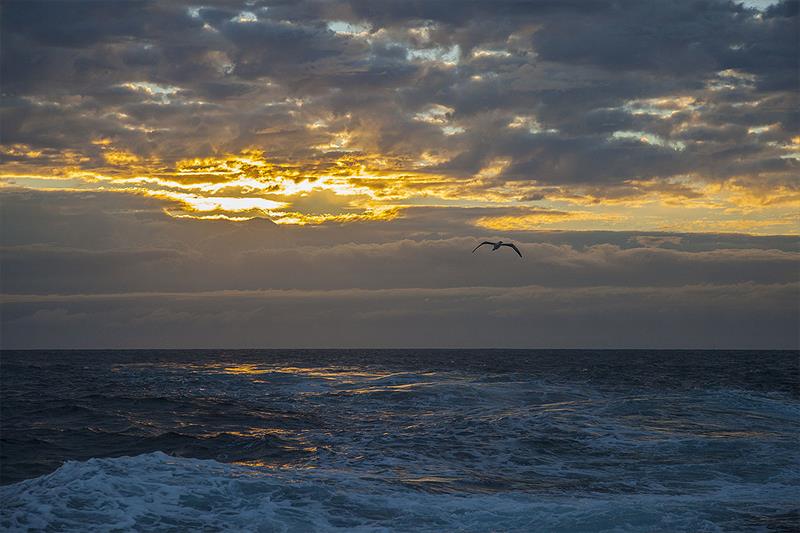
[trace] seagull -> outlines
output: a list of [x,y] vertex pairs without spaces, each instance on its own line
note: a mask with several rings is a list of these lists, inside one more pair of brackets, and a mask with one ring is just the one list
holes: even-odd
[[493,245],[492,251],[496,251],[498,249],[503,246],[507,246],[511,248],[521,257],[523,257],[519,249],[512,243],[505,243],[502,241],[495,242],[485,241],[474,248],[473,253],[479,248],[484,245]]

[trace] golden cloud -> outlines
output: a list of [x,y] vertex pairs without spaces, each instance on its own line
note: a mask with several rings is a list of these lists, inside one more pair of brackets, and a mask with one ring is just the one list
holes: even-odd
[[[702,176],[690,175],[670,178],[629,180],[609,186],[543,186],[534,181],[503,181],[502,172],[511,162],[503,157],[491,160],[474,176],[452,176],[431,171],[429,165],[445,161],[449,155],[428,153],[419,161],[406,157],[355,151],[329,153],[314,159],[300,161],[272,159],[256,148],[222,155],[180,159],[172,164],[116,148],[111,139],[97,138],[91,144],[107,165],[91,167],[89,157],[76,151],[36,151],[25,145],[1,146],[0,153],[12,159],[3,164],[0,180],[3,186],[114,191],[160,198],[168,203],[165,212],[173,217],[241,221],[264,217],[280,224],[306,225],[391,220],[400,216],[408,206],[430,206],[491,207],[516,211],[510,214],[479,217],[471,222],[481,228],[502,231],[528,230],[543,227],[571,229],[648,229],[693,230],[699,228],[755,232],[798,233],[797,221],[789,215],[800,206],[800,190],[788,183],[742,177],[723,182],[703,180]],[[645,103],[655,109],[688,105],[689,101]]]

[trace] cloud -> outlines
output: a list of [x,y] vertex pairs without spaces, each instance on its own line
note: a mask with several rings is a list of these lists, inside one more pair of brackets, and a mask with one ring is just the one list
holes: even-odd
[[[496,345],[495,331],[514,345],[543,345],[720,346],[796,346],[796,295],[800,193],[800,107],[796,90],[798,2],[704,1],[506,1],[368,2],[356,0],[161,2],[40,2],[6,1],[0,21],[2,94],[0,141],[0,284],[10,299],[3,309],[4,345],[119,345],[233,342],[242,345],[282,345],[314,323],[311,345],[388,344]],[[469,254],[474,242],[488,237],[518,241],[526,259],[492,253]],[[215,338],[214,317],[226,326]],[[171,324],[170,332],[157,333],[157,323]]]
[[448,220],[449,210],[422,208],[390,223],[373,221],[308,228],[278,225],[259,219],[241,223],[171,218],[162,212],[160,201],[118,193],[17,191],[3,193],[3,228],[0,238],[0,281],[4,346],[170,346],[187,345],[275,346],[296,345],[297,337],[314,346],[396,345],[441,346],[493,345],[493,336],[502,336],[509,346],[650,346],[787,347],[795,337],[797,282],[800,251],[795,237],[737,235],[554,231],[517,232],[514,237],[526,258],[484,250],[471,254],[474,243],[491,235],[479,234],[469,220],[487,211],[460,209]]
[[40,297],[5,297],[2,321],[4,347],[172,347],[331,347],[429,346],[438,347],[619,347],[622,337],[627,347],[696,348],[796,348],[797,285],[766,285],[746,284],[733,286],[689,286],[678,289],[599,287],[579,289],[551,289],[535,286],[503,288],[407,289],[326,291],[227,291],[207,293],[153,293],[120,295]]
[[[341,192],[341,184],[318,179],[332,168],[364,180],[373,195],[381,195],[375,175],[391,183],[389,204],[425,196],[431,203],[454,198],[520,203],[531,197],[560,209],[570,209],[573,202],[613,200],[641,210],[674,208],[674,197],[652,194],[652,188],[670,189],[677,180],[718,219],[736,207],[736,198],[725,192],[729,186],[743,188],[752,199],[747,209],[770,214],[772,232],[789,232],[793,225],[782,221],[800,201],[796,195],[800,125],[796,91],[797,3],[789,0],[760,9],[722,0],[706,2],[546,2],[383,2],[379,10],[364,2],[212,2],[202,6],[177,2],[127,2],[122,13],[97,3],[9,2],[3,16],[3,175],[42,181],[44,176],[58,176],[92,189],[105,178],[151,178],[144,186],[165,195],[175,191],[166,180],[185,159],[225,158],[254,149],[279,168],[293,167],[318,183],[319,190]],[[769,188],[791,192],[782,206],[766,201]],[[233,185],[236,196],[259,196],[263,190]],[[419,119],[432,109],[449,110],[435,121]],[[353,200],[367,213],[369,197]],[[217,182],[236,181],[237,175],[216,176]],[[281,218],[270,211],[249,215]],[[644,181],[653,184],[648,191],[635,186]],[[201,194],[223,196],[226,192],[206,190]],[[285,222],[305,220],[293,214]],[[612,224],[600,216],[595,224]],[[629,191],[623,203],[618,191]]]
[[598,244],[582,249],[567,245],[517,242],[525,257],[523,261],[497,253],[469,254],[475,239],[454,238],[429,241],[400,240],[378,244],[341,244],[332,246],[255,248],[230,251],[221,257],[217,250],[132,249],[93,251],[38,246],[2,248],[3,284],[6,292],[39,293],[115,292],[122,289],[131,291],[253,289],[261,287],[280,289],[421,288],[475,286],[512,286],[534,284],[553,287],[607,285],[631,287],[644,286],[680,286],[693,284],[768,283],[789,283],[795,280],[800,263],[796,254],[777,250],[722,250],[691,252],[648,247],[624,249],[612,244]]

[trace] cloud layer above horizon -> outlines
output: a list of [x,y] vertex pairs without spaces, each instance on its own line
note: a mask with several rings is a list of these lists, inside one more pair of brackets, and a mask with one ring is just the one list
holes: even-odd
[[[178,346],[474,346],[797,347],[800,210],[800,114],[797,1],[647,0],[556,1],[454,0],[51,2],[5,0],[2,7],[0,138],[0,269],[3,347]],[[510,237],[520,243],[525,260],[490,253],[469,255],[477,239]]]
[[797,348],[800,246],[796,237],[701,233],[520,231],[510,233],[526,257],[520,260],[512,251],[470,253],[479,238],[506,238],[508,234],[478,233],[469,216],[442,218],[439,209],[415,208],[396,220],[310,226],[279,225],[261,218],[240,222],[171,218],[163,214],[160,201],[116,192],[54,192],[9,190],[3,193],[0,214],[0,280],[4,294],[0,297],[3,347],[140,347],[480,347]]

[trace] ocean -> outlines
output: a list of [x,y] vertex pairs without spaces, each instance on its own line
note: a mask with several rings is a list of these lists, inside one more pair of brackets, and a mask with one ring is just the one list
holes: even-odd
[[99,351],[4,351],[0,357],[0,529],[7,531],[247,531],[282,532],[329,531],[797,531],[800,527],[800,355],[796,352],[743,351],[379,350],[107,350]]

